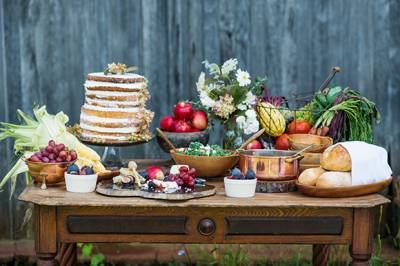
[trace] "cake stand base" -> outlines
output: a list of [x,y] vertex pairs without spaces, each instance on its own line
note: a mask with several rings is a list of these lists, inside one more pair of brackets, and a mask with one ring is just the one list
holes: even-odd
[[123,165],[121,155],[121,147],[117,146],[106,146],[104,149],[102,156],[102,162],[107,169],[111,169],[112,170],[121,168]]

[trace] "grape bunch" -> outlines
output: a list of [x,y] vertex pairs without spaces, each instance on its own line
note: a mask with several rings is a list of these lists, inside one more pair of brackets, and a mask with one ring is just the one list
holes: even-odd
[[35,153],[27,159],[32,162],[54,163],[67,162],[71,162],[77,159],[77,155],[76,151],[72,150],[68,150],[68,148],[63,144],[56,144],[54,140],[51,140],[48,142],[48,146]]
[[193,189],[195,185],[196,175],[196,169],[194,168],[189,168],[185,166],[181,166],[179,169],[179,174],[169,174],[168,179],[168,181],[174,181],[180,186],[184,188],[186,188]]

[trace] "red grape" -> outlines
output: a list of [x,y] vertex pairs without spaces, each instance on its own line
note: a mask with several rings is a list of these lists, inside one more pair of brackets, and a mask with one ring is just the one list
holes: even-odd
[[45,157],[42,157],[42,162],[47,163],[49,162],[49,158]]
[[49,155],[49,151],[48,153],[45,149],[42,153],[41,151],[43,157],[48,157]]
[[56,147],[58,151],[66,150],[65,149],[65,145],[63,144],[57,144]]
[[72,160],[73,160],[77,159],[77,155],[76,151],[72,150],[70,153],[70,154],[72,158]]
[[67,153],[64,149],[63,151],[60,151],[59,156],[60,157],[64,159],[67,157]]
[[50,159],[50,163],[56,163],[56,160],[52,159],[51,161]]
[[52,153],[50,154],[49,154],[48,158],[51,160],[53,160],[57,157]]
[[28,159],[33,162],[40,162],[40,158],[35,155],[32,156]]
[[54,147],[56,144],[54,140],[50,140],[48,143],[48,145]]
[[53,153],[54,150],[52,146],[48,146],[47,145],[46,150],[48,153]]
[[188,174],[192,176],[195,176],[196,172],[196,169],[195,168],[191,168],[190,170],[189,168]]
[[67,155],[66,160],[68,162],[72,161],[72,159],[71,155]]
[[56,162],[62,162],[64,160],[62,158],[58,157],[56,160]]

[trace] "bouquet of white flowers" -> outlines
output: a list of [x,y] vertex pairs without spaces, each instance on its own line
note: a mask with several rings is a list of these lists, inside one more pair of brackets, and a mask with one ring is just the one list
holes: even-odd
[[262,85],[266,80],[257,78],[252,81],[249,73],[238,68],[238,59],[229,59],[223,63],[221,67],[215,63],[203,62],[208,73],[201,72],[196,84],[200,100],[202,106],[207,112],[210,118],[221,121],[227,127],[226,138],[224,144],[225,148],[234,148],[239,146],[243,140],[242,137],[243,133],[247,135],[259,131],[259,122],[254,107],[256,103],[256,97],[262,95]]

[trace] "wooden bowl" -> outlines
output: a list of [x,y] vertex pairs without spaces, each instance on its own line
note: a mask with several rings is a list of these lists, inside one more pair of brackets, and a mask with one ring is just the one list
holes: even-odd
[[319,153],[323,152],[326,148],[333,144],[333,139],[329,137],[325,136],[321,136],[310,134],[290,134],[289,137],[289,142],[292,150],[301,150],[311,145],[313,145],[314,146],[307,150],[307,152]]
[[392,177],[383,181],[373,184],[344,187],[321,188],[314,186],[305,185],[300,183],[296,180],[296,185],[299,191],[306,195],[314,197],[336,198],[347,197],[352,197],[366,195],[375,193],[383,189],[388,186],[392,182]]
[[69,165],[73,164],[75,161],[70,162],[52,163],[33,162],[26,160],[25,161],[28,167],[30,176],[33,178],[34,182],[38,183],[42,183],[44,177],[47,184],[55,184],[64,181],[64,175]]
[[188,155],[177,152],[173,150],[170,150],[171,157],[173,158],[176,164],[188,165],[193,168],[195,168],[198,176],[201,177],[221,177],[225,175],[229,169],[236,165],[239,159],[239,154],[232,151],[232,154],[227,156],[198,156]]
[[[188,147],[191,142],[199,142],[205,145],[208,143],[209,137],[209,131],[210,130],[206,129],[205,130],[197,132],[193,132],[183,133],[172,132],[162,131],[165,136],[172,142],[176,148],[183,148]],[[160,136],[158,132],[157,131],[156,138],[157,136],[157,141],[159,145],[163,151],[169,153],[171,148]]]

